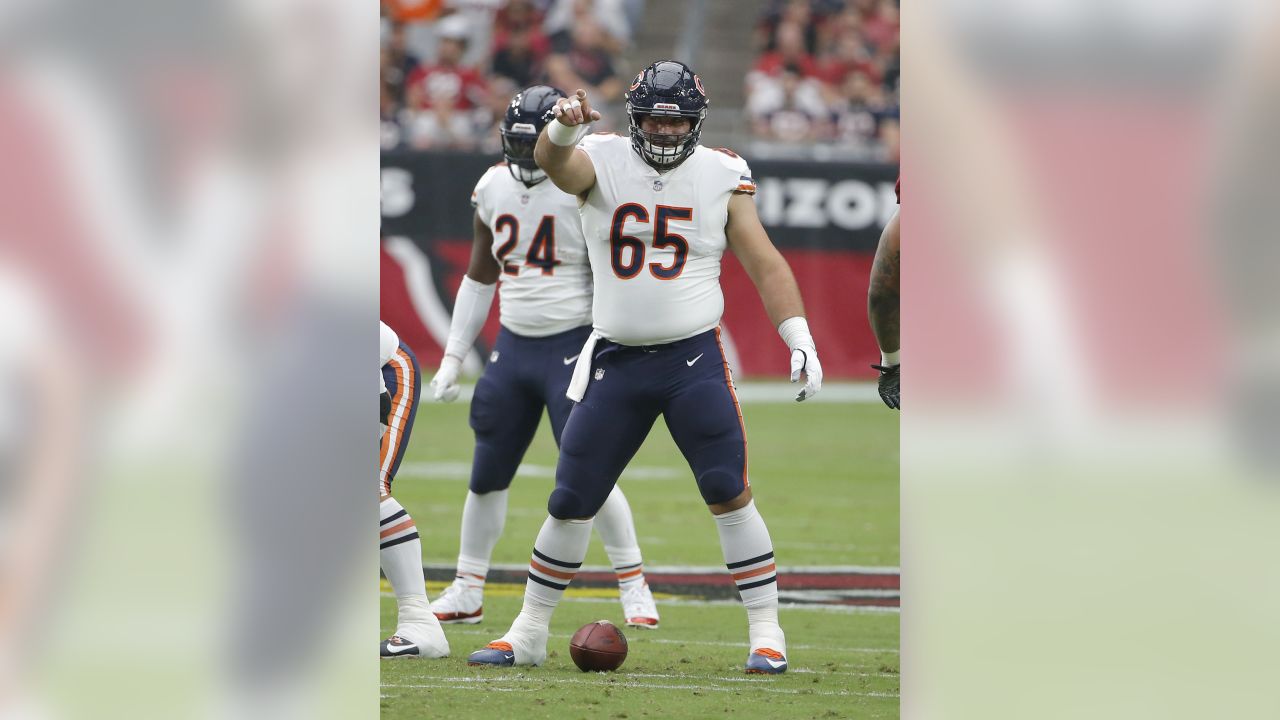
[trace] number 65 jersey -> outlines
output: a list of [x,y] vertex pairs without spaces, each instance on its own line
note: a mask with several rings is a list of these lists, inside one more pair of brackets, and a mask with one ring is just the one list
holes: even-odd
[[727,245],[725,231],[730,197],[737,192],[755,194],[755,185],[746,162],[736,154],[700,146],[675,169],[661,175],[638,156],[627,137],[604,133],[586,136],[578,147],[587,153],[595,167],[596,183],[580,209],[595,285],[593,312],[595,329],[603,337],[624,345],[662,344],[690,337],[718,326],[725,305],[719,283],[721,259]]
[[504,162],[490,167],[477,183],[472,195],[472,203],[480,219],[493,233],[492,253],[502,268],[500,274],[499,311],[501,324],[513,333],[529,337],[544,337],[587,325],[591,322],[592,280],[575,197],[559,190],[548,178],[530,188],[515,179]]

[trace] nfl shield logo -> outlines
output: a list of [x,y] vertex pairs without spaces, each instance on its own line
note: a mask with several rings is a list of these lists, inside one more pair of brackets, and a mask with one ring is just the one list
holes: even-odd
[[493,363],[497,362],[500,356],[499,352],[495,350],[491,354],[489,358],[489,363]]
[[594,375],[594,379],[598,381],[604,377],[605,371],[602,367],[596,370]]

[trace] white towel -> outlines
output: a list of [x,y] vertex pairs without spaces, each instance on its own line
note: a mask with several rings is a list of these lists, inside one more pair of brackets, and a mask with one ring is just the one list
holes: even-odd
[[595,347],[602,336],[593,330],[586,341],[577,359],[569,385],[566,392],[566,396],[575,402],[581,402],[585,394],[586,389],[589,382]]

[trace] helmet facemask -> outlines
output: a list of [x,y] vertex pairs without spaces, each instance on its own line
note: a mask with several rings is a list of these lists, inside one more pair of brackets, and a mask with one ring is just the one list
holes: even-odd
[[533,155],[538,135],[534,126],[516,122],[510,130],[503,128],[500,132],[502,141],[504,156],[508,164],[508,169],[513,177],[527,186],[531,187],[545,180],[547,176],[544,171],[537,167]]
[[[698,143],[702,123],[705,116],[705,108],[695,113],[675,111],[668,112],[632,109],[628,107],[629,127],[633,147],[649,165],[661,171],[675,168],[694,152]],[[673,134],[649,132],[642,130],[643,117],[648,116],[684,117],[690,119],[690,130],[682,134]]]

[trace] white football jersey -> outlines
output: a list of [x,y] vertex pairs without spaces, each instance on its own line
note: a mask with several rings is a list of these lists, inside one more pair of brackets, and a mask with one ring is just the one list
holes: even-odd
[[502,267],[499,283],[500,323],[515,334],[532,337],[543,337],[591,324],[592,280],[575,197],[561,191],[548,179],[530,188],[513,178],[504,162],[488,169],[475,186],[472,201],[480,219],[493,233],[492,253]]
[[725,232],[730,198],[734,192],[755,193],[755,185],[746,162],[734,153],[699,146],[678,168],[662,174],[644,162],[632,148],[630,138],[605,132],[587,136],[579,146],[593,161],[597,181],[580,210],[595,280],[594,329],[606,338],[624,345],[645,345],[672,342],[710,330],[719,324],[725,303],[719,283],[721,259],[727,245]]
[[380,370],[379,374],[380,382],[380,393],[387,391],[384,379],[382,375],[381,368],[387,365],[395,354],[399,346],[399,339],[397,334],[384,322],[380,322]]

